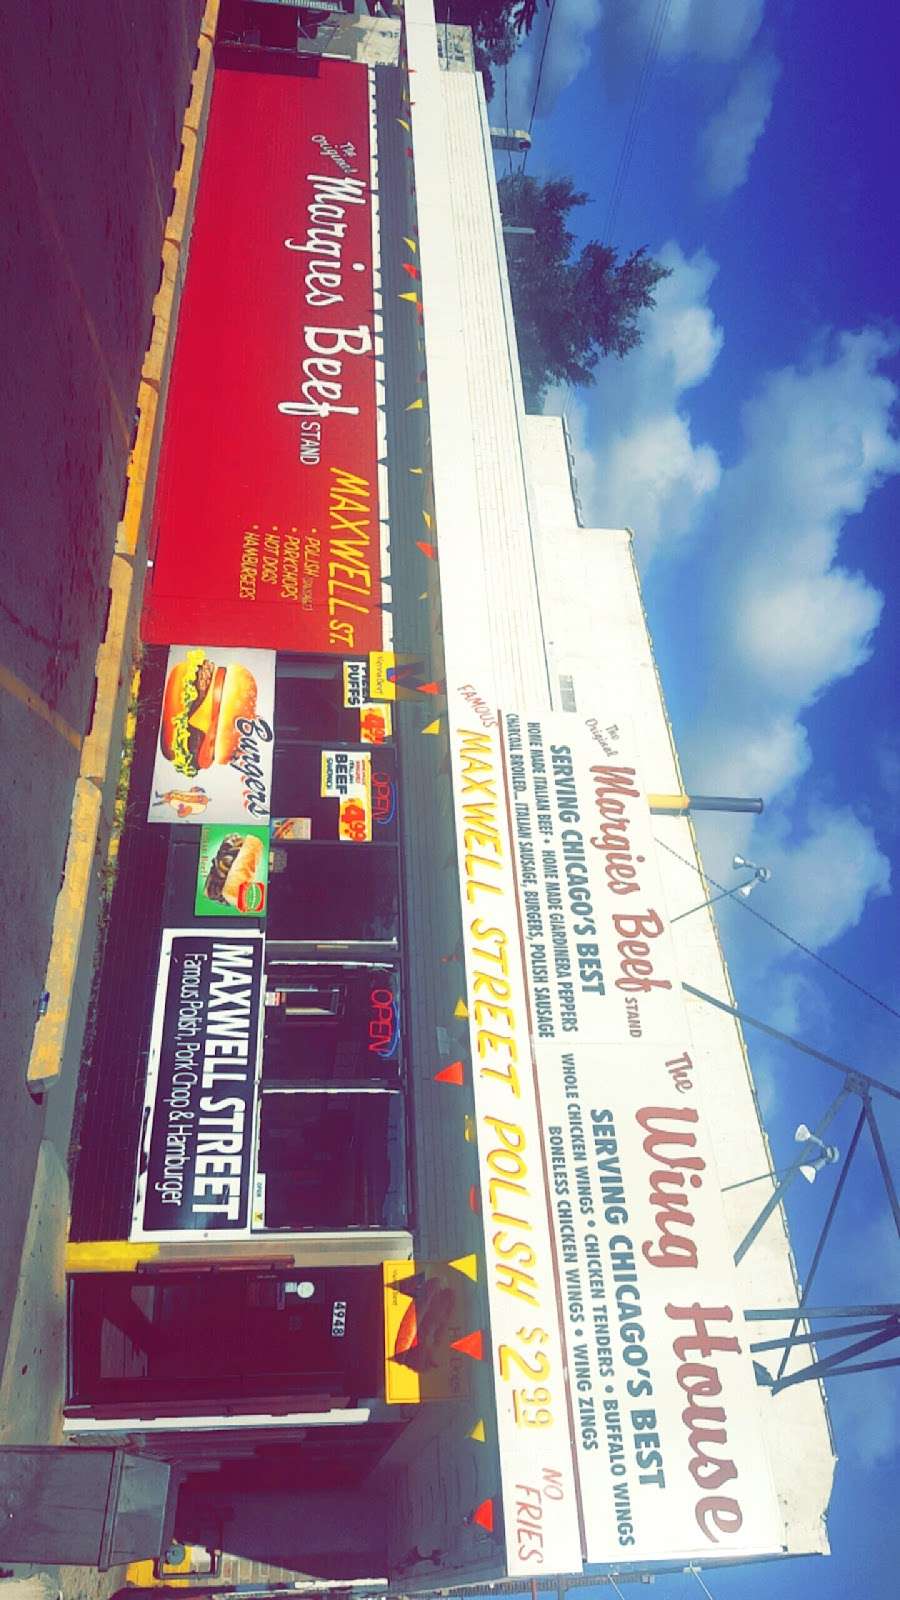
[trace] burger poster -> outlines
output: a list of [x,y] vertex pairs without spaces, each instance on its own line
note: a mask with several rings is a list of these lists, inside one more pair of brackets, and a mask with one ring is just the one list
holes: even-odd
[[153,822],[183,823],[267,824],[270,818],[275,668],[274,652],[201,646],[171,646],[161,714],[149,818]]
[[202,827],[194,911],[198,916],[259,917],[266,914],[270,838],[268,827],[246,826],[238,830],[227,824]]

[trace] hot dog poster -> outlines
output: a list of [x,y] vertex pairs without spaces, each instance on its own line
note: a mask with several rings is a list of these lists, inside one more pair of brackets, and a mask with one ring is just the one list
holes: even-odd
[[165,823],[267,824],[270,819],[275,668],[274,652],[206,646],[172,646],[169,651],[148,820]]
[[202,828],[194,909],[198,916],[260,917],[266,914],[270,840],[269,828],[243,825],[239,829],[227,823]]

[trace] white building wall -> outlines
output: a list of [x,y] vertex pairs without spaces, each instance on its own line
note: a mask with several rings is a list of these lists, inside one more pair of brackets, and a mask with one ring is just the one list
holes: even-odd
[[[526,426],[537,519],[541,593],[554,697],[560,704],[560,677],[573,678],[579,713],[610,720],[627,713],[636,727],[643,783],[649,792],[676,794],[684,788],[649,636],[629,531],[579,529],[575,522],[562,419],[528,418]],[[813,1382],[774,1396],[759,1388],[759,1407],[791,1552],[827,1552],[828,1546],[823,1514],[829,1498],[834,1468],[833,1449],[822,1392]],[[715,1144],[721,1186],[763,1173],[773,1165],[761,1122],[743,1036],[735,1020],[686,995],[693,1058]],[[799,1298],[783,1214],[777,1210],[743,1260],[738,1273],[746,1307],[793,1306]],[[712,913],[707,908],[676,923],[672,930],[682,979],[728,1003],[735,1004]],[[670,918],[701,905],[708,893],[703,876],[661,848],[658,861]],[[770,1190],[762,1183],[724,1197],[735,1248],[741,1242]],[[655,817],[655,837],[687,861],[699,863],[692,827],[684,816]],[[776,1337],[776,1328],[756,1326],[755,1338]],[[568,497],[567,520],[556,520]]]
[[[633,717],[638,730],[643,780],[650,792],[677,792],[683,787],[652,651],[628,531],[579,529],[560,420],[524,418],[486,116],[479,78],[439,70],[430,0],[406,0],[405,18],[414,96],[410,110],[416,179],[436,521],[448,685],[471,683],[486,702],[531,712],[564,708],[559,675],[572,676],[579,712]],[[760,1388],[759,1410],[792,1553],[826,1552],[825,1518],[835,1464],[822,1391],[808,1383],[773,1398]],[[690,998],[687,1004],[706,1113],[714,1128],[722,1185],[766,1170],[771,1164],[740,1031],[733,1020]],[[783,1218],[776,1213],[740,1268],[746,1306],[793,1305],[798,1296]],[[698,912],[674,928],[682,977],[726,1001],[732,996],[714,924],[708,912]],[[659,863],[671,917],[705,899],[703,879],[661,849]],[[737,1245],[762,1203],[764,1184],[727,1196],[728,1215]],[[692,831],[686,818],[658,818],[656,835],[690,862],[697,861]]]

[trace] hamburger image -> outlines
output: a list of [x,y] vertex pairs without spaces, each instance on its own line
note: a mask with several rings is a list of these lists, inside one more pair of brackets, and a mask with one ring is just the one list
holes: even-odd
[[188,779],[214,764],[228,765],[236,753],[240,738],[236,725],[238,719],[255,717],[257,694],[256,678],[242,665],[217,666],[201,649],[191,649],[183,661],[170,670],[166,683],[160,725],[160,745],[163,755]]
[[265,901],[265,888],[256,878],[262,862],[264,847],[259,836],[230,833],[221,842],[211,864],[204,887],[204,894],[208,899],[229,905],[238,910],[252,914],[261,912]]

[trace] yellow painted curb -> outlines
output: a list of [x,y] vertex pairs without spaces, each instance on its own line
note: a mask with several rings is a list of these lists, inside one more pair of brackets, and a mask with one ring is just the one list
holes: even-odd
[[162,248],[162,272],[160,285],[153,303],[153,324],[150,342],[142,364],[142,377],[158,389],[161,383],[173,313],[174,296],[180,267],[180,253],[177,245],[165,239]]
[[140,1263],[156,1260],[160,1253],[160,1245],[152,1241],[107,1240],[103,1241],[75,1242],[69,1241],[66,1246],[65,1257],[65,1273],[123,1271],[132,1273]]
[[57,898],[46,983],[49,999],[47,1011],[37,1022],[26,1077],[30,1089],[38,1092],[59,1075],[69,1022],[75,978],[87,907],[101,811],[101,793],[96,784],[80,776],[76,781],[63,886]]
[[165,239],[181,246],[187,225],[198,142],[197,131],[192,127],[184,126],[182,130],[182,151],[181,162],[173,180],[174,190],[173,206],[165,226]]
[[207,84],[212,67],[213,39],[202,31],[198,41],[198,60],[193,73],[191,100],[184,118],[185,126],[199,132],[204,113],[204,105],[207,89]]
[[118,701],[127,636],[134,571],[132,564],[120,555],[113,555],[109,580],[111,600],[106,633],[97,653],[96,670],[97,690],[91,727],[82,747],[80,775],[102,785],[108,770],[115,717]]
[[159,404],[159,390],[143,378],[139,384],[138,401],[139,420],[135,442],[128,465],[128,487],[123,517],[117,528],[116,551],[118,555],[134,556],[138,547],[151,454],[153,449]]
[[201,24],[201,36],[206,35],[212,40],[214,38],[218,22],[220,7],[220,0],[207,0],[203,18]]

